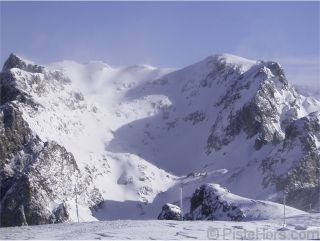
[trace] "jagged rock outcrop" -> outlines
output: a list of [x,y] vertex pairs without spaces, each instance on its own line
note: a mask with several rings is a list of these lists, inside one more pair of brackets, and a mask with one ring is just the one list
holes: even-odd
[[196,190],[192,197],[190,202],[191,204],[190,208],[190,212],[185,215],[185,219],[190,220],[221,220],[240,221],[244,219],[245,217],[244,211],[235,204],[226,199],[221,191],[219,186],[214,184],[205,184],[196,189]]
[[180,221],[181,219],[181,208],[178,206],[168,203],[162,207],[162,211],[161,212],[158,216],[158,219],[161,220],[175,220]]
[[1,149],[0,154],[1,176],[1,226],[9,226],[53,223],[65,221],[69,219],[68,209],[75,199],[75,187],[77,187],[80,203],[93,207],[102,202],[101,194],[86,180],[80,172],[74,159],[72,154],[66,151],[66,149],[53,141],[43,143],[29,128],[27,124],[23,119],[20,112],[13,105],[8,103],[0,108],[0,143]]
[[[16,101],[21,101],[25,94],[16,89],[14,81],[9,85],[4,75],[1,75],[1,87],[0,126],[0,162],[1,208],[0,213],[1,226],[9,226],[41,224],[63,222],[69,220],[69,212],[73,207],[76,193],[74,188],[77,187],[77,192],[79,203],[91,207],[96,207],[103,201],[102,196],[86,176],[86,174],[81,173],[73,156],[73,155],[55,141],[49,141],[43,142],[29,127],[18,107]],[[33,70],[38,70],[38,67],[27,66],[13,56],[11,56],[4,67],[5,70],[10,67],[22,67]]]
[[[319,208],[320,196],[317,191],[320,187],[320,152],[319,148],[320,134],[320,112],[314,112],[304,117],[293,121],[286,127],[285,136],[285,140],[273,150],[271,154],[261,162],[261,167],[265,175],[263,183],[266,186],[275,184],[277,191],[285,191],[288,195],[288,204],[307,211]],[[284,153],[291,158],[288,160]]]
[[12,68],[17,68],[33,73],[42,73],[42,72],[44,68],[43,66],[40,66],[33,63],[29,63],[12,53],[10,55],[4,64],[2,71],[6,71],[11,69]]
[[[276,144],[283,140],[283,134],[281,128],[281,124],[280,115],[286,115],[291,109],[284,112],[279,106],[283,100],[279,99],[278,95],[285,91],[288,96],[286,102],[292,101],[293,107],[296,96],[295,91],[289,87],[282,68],[278,63],[272,62],[261,63],[239,76],[216,104],[217,107],[222,107],[209,135],[207,147],[207,153],[211,153],[213,149],[220,150],[223,146],[227,145],[243,130],[249,138],[255,137],[255,147],[258,151],[264,144],[271,143]],[[244,97],[244,93],[248,102],[241,101]],[[290,117],[292,119],[298,117],[295,115]],[[223,122],[224,117],[228,120]],[[237,100],[241,103],[236,104]]]

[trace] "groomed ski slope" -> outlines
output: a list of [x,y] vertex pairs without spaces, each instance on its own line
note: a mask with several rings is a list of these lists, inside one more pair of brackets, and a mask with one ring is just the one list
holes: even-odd
[[306,215],[300,215],[287,218],[287,231],[282,231],[278,230],[282,227],[283,222],[282,218],[270,220],[243,222],[209,221],[154,221],[156,220],[141,221],[123,220],[80,223],[31,226],[4,228],[0,228],[1,239],[21,240],[22,239],[97,239],[143,239],[159,239],[163,240],[176,239],[260,239],[268,240],[287,239],[295,240],[320,239],[320,214],[308,214]]

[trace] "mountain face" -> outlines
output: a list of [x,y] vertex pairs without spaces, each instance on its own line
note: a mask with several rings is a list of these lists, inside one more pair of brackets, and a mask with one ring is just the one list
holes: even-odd
[[5,226],[9,226],[29,224],[42,224],[59,222],[68,220],[69,216],[67,209],[72,205],[74,196],[79,194],[79,203],[83,203],[93,208],[97,207],[103,200],[99,190],[96,189],[89,178],[82,175],[72,154],[68,152],[65,148],[54,141],[50,141],[44,142],[32,131],[24,120],[16,105],[12,103],[7,103],[1,106],[0,115],[1,137],[0,136],[1,156],[1,225]]
[[[166,202],[175,203],[178,199],[175,190],[182,185],[187,188],[183,198],[190,199],[195,189],[203,183],[214,182],[226,187],[232,192],[249,198],[278,201],[282,198],[282,192],[287,192],[289,205],[305,210],[319,208],[320,136],[320,103],[317,99],[299,94],[289,83],[281,66],[275,62],[254,61],[227,54],[211,56],[200,62],[179,70],[163,69],[142,65],[115,68],[98,61],[83,64],[67,61],[41,66],[11,54],[1,70],[0,114],[1,218],[3,226],[49,223],[77,220],[76,209],[79,209],[79,221],[101,220],[124,217],[128,213],[126,208],[133,207],[138,214],[134,218],[157,218],[149,210],[157,205],[163,206]],[[110,210],[112,206],[119,207],[118,211]]]

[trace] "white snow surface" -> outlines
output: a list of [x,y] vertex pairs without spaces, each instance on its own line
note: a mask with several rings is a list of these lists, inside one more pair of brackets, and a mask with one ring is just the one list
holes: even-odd
[[288,217],[286,221],[287,225],[285,231],[281,231],[283,219],[273,219],[260,221],[242,222],[210,221],[157,221],[153,220],[141,221],[124,220],[110,221],[90,222],[66,224],[59,224],[1,228],[1,238],[13,240],[32,239],[52,240],[71,239],[88,239],[92,240],[97,239],[119,240],[130,239],[151,240],[149,239],[167,240],[214,239],[224,240],[228,239],[241,240],[285,240],[309,240],[313,239],[315,240],[320,238],[320,218],[319,214],[304,214]]

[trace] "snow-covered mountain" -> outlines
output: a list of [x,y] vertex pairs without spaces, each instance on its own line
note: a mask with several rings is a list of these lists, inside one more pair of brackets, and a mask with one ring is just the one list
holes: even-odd
[[[41,66],[11,54],[1,71],[0,144],[1,176],[1,214],[6,226],[25,222],[32,224],[55,222],[62,220],[76,220],[76,198],[81,221],[118,218],[156,218],[159,211],[155,206],[178,200],[177,190],[182,184],[185,188],[184,197],[186,201],[197,187],[203,183],[214,182],[226,187],[232,192],[249,198],[278,201],[283,191],[288,192],[288,202],[293,206],[306,210],[319,207],[320,133],[320,103],[317,99],[299,94],[290,86],[280,65],[275,62],[254,61],[227,54],[211,56],[195,64],[179,70],[158,68],[144,65],[137,65],[126,67],[113,67],[98,61],[81,64],[71,61],[67,61]],[[18,192],[21,198],[17,199]]]

